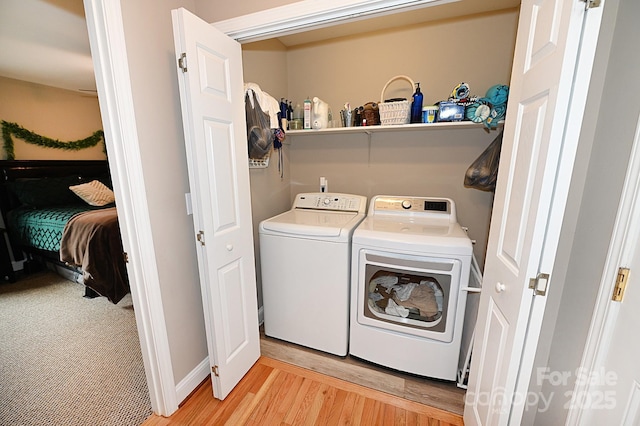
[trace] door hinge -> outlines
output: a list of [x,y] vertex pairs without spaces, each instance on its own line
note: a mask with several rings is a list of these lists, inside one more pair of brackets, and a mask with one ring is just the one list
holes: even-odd
[[530,281],[529,288],[533,290],[534,295],[545,296],[547,291],[547,287],[549,279],[549,274],[543,273],[539,273],[536,278],[531,278]]
[[585,10],[591,9],[592,8],[596,8],[601,6],[601,0],[580,0],[584,2],[585,2]]
[[180,69],[181,69],[184,74],[185,72],[186,74],[187,70],[186,54],[187,53],[183,52],[178,59],[178,65]]
[[203,231],[199,231],[196,236],[197,237],[197,241],[203,246],[205,246],[205,242],[204,233]]
[[630,272],[630,268],[624,268],[620,267],[617,274],[616,281],[612,297],[612,300],[618,302],[622,302],[624,297],[625,290],[627,285]]
[[128,253],[127,252],[123,252],[123,256],[124,260],[125,263],[129,263]]
[[219,377],[219,374],[218,367],[219,366],[215,365],[211,367],[212,373],[215,375],[213,376]]

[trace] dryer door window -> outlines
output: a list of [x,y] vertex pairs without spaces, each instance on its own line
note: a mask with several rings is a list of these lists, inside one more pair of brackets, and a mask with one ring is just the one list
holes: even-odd
[[448,296],[449,291],[444,291],[440,281],[444,282],[445,288],[450,289],[450,276],[435,274],[415,274],[389,268],[379,268],[374,265],[367,265],[367,276],[373,273],[367,284],[367,308],[365,315],[382,319],[387,321],[407,323],[404,319],[416,321],[412,326],[429,328],[434,331],[443,332],[446,323],[445,292]]
[[455,319],[456,300],[458,295],[460,271],[460,261],[453,259],[442,259],[410,256],[394,257],[361,251],[360,280],[358,294],[358,318],[359,322],[377,327],[444,341],[451,341]]

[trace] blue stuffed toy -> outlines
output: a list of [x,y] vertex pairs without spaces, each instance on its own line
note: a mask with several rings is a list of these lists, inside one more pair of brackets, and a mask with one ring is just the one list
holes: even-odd
[[489,129],[495,129],[499,121],[505,118],[509,89],[508,85],[495,85],[487,90],[485,97],[480,100],[492,106],[488,116],[483,121],[485,126]]

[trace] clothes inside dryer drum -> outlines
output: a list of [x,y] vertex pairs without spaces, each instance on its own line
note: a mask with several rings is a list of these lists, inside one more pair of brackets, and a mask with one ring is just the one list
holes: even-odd
[[384,313],[405,318],[409,317],[420,321],[431,322],[438,320],[442,316],[444,296],[442,288],[436,279],[432,277],[424,277],[407,274],[398,274],[387,271],[378,271],[370,281],[368,295],[370,308],[379,313]]

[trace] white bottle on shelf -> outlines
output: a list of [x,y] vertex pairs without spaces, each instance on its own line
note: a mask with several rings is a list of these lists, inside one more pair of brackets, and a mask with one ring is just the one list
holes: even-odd
[[311,127],[316,130],[328,128],[328,123],[329,107],[327,103],[321,100],[317,97],[313,97],[312,114]]

